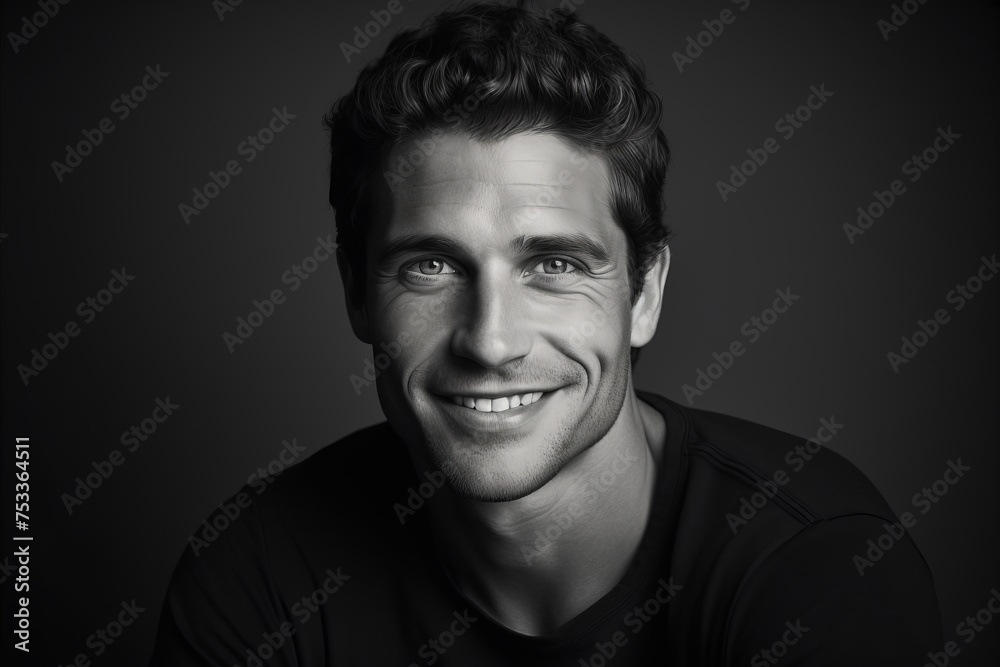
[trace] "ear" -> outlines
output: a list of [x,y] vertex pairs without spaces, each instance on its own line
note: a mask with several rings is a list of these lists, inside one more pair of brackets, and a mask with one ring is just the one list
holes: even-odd
[[654,336],[660,315],[662,304],[664,288],[670,262],[670,252],[669,247],[665,247],[651,268],[646,272],[642,291],[632,308],[631,348],[640,348],[646,345]]
[[371,344],[371,340],[366,306],[364,301],[363,290],[359,290],[359,284],[363,284],[364,276],[355,276],[352,266],[346,254],[342,248],[337,248],[336,257],[345,293],[345,302],[353,332],[358,339],[364,343]]

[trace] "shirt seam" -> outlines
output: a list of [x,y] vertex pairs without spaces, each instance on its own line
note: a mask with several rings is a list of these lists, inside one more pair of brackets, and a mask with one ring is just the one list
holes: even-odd
[[[722,450],[718,445],[707,441],[698,440],[690,442],[690,448],[693,454],[701,454],[716,466],[750,484],[770,481],[767,476],[752,466],[731,456]],[[773,499],[796,518],[804,525],[810,525],[823,518],[808,504],[786,489],[780,487],[773,495]]]

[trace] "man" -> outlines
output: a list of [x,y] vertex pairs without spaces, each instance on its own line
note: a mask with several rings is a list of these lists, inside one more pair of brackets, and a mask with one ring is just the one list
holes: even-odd
[[[210,544],[188,551],[175,574],[162,618],[154,665],[608,665],[878,665],[915,664],[941,643],[939,614],[928,567],[884,500],[860,472],[831,451],[749,422],[687,408],[632,388],[633,353],[650,341],[658,325],[669,258],[661,197],[668,157],[658,98],[647,89],[641,67],[615,44],[568,12],[479,4],[441,14],[427,26],[399,35],[327,117],[332,139],[331,203],[336,208],[340,266],[353,331],[379,355],[378,396],[389,422],[352,434],[282,475]],[[872,561],[868,541],[884,547]]]

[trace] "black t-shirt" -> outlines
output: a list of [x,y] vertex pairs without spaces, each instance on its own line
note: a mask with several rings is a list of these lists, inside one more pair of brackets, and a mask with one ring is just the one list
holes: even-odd
[[153,666],[217,665],[378,666],[496,666],[797,665],[918,665],[942,644],[940,615],[929,568],[883,498],[862,473],[832,450],[806,446],[805,440],[732,417],[682,407],[656,395],[639,394],[666,418],[666,438],[652,510],[640,547],[619,585],[549,636],[524,636],[499,625],[458,593],[436,556],[421,503],[434,503],[434,479],[417,479],[404,444],[386,423],[362,430],[326,448],[264,485],[247,488],[208,520],[219,532],[202,529],[174,572],[161,619]]

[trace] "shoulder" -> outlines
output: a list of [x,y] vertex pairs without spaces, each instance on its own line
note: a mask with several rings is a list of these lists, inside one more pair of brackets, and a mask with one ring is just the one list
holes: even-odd
[[270,574],[274,560],[287,565],[290,554],[321,555],[338,555],[355,545],[378,541],[355,539],[383,526],[388,534],[400,525],[393,512],[393,504],[411,483],[413,473],[403,445],[386,422],[356,432],[321,449],[316,453],[284,470],[266,475],[263,470],[236,493],[221,502],[190,536],[188,548],[178,567],[175,579],[215,581],[219,573],[230,573],[236,581]]
[[[403,489],[412,473],[404,446],[386,422],[357,431],[323,448],[311,456],[285,469],[262,468],[236,493],[225,499],[196,529],[189,539],[188,552],[181,561],[181,570],[247,561],[264,554],[273,535],[290,533],[300,529],[307,536],[319,526],[334,522],[343,529],[345,523],[353,518],[366,524],[374,507],[385,505],[401,485]],[[298,447],[294,440],[288,447]]]
[[[165,658],[157,664],[189,664],[222,650],[217,643],[224,634],[227,648],[253,645],[262,635],[286,624],[301,593],[316,590],[331,572],[344,581],[351,577],[338,568],[343,564],[351,574],[361,572],[368,562],[375,569],[377,558],[400,526],[393,511],[394,497],[409,484],[412,473],[404,446],[385,422],[351,434],[273,476],[260,475],[222,503],[194,531],[172,577],[160,621],[157,654]],[[226,664],[238,663],[246,657],[238,653],[226,654]],[[231,620],[223,631],[217,621],[222,618]]]
[[796,656],[816,653],[843,658],[847,663],[865,655],[879,664],[896,665],[900,656],[917,659],[940,638],[940,616],[930,570],[916,546],[882,495],[862,471],[826,446],[844,427],[833,415],[819,420],[814,435],[799,437],[735,417],[683,407],[665,399],[657,399],[666,416],[684,424],[682,441],[672,447],[682,466],[672,564],[675,575],[703,593],[679,604],[685,618],[704,618],[698,632],[714,638],[715,661],[725,664],[766,664],[757,652],[786,635],[798,643]]
[[[895,520],[895,516],[880,492],[864,473],[848,460],[828,447],[845,426],[833,415],[818,419],[815,432],[807,437],[795,436],[754,422],[709,411],[680,408],[689,422],[686,450],[690,457],[725,478],[729,489],[748,492],[751,496],[758,493],[778,504],[805,525],[841,516],[866,515]],[[749,498],[752,506],[762,503],[760,496]]]

